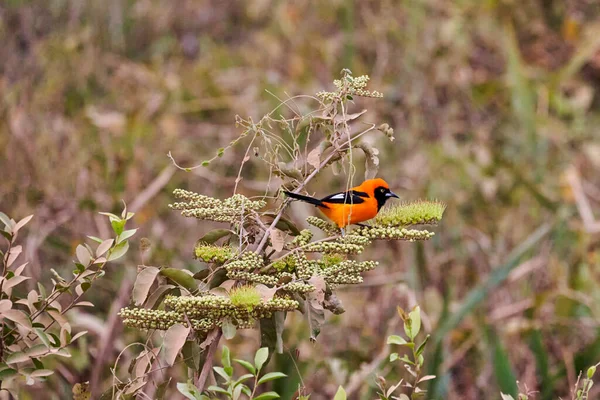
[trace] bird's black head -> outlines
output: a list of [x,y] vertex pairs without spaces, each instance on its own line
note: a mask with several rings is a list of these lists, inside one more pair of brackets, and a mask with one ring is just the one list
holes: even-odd
[[395,193],[391,192],[389,188],[384,186],[379,186],[375,188],[374,192],[374,196],[377,201],[378,205],[378,210],[380,210],[385,204],[387,200],[393,197],[396,198],[400,198]]

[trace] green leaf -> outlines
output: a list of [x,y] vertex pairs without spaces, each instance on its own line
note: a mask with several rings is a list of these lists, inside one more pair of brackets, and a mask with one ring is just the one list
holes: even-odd
[[104,241],[100,238],[94,236],[90,236],[88,235],[87,237],[92,240],[100,244]]
[[258,396],[253,398],[253,400],[267,400],[280,398],[280,395],[275,392],[271,391],[262,394]]
[[126,254],[129,248],[129,241],[125,241],[121,243],[112,248],[108,254],[107,260],[109,261],[113,261],[121,257]]
[[[543,341],[545,341],[540,329],[533,329],[529,332],[528,339],[529,347],[536,359],[536,367],[540,391],[539,398],[542,399],[548,399],[552,398],[552,393],[555,386],[555,375],[550,373],[549,366],[549,353]],[[532,318],[533,314],[529,317]]]
[[337,391],[334,397],[334,400],[346,400],[347,398],[347,396],[345,390],[341,387],[343,386],[339,386]]
[[193,278],[197,280],[203,280],[209,276],[211,272],[211,269],[206,264],[202,264],[199,266],[199,270],[195,273],[194,272]]
[[233,385],[234,385],[234,387],[239,385],[239,384],[245,380],[249,379],[254,377],[254,374],[244,374],[235,381]]
[[54,372],[54,371],[47,369],[38,369],[30,373],[31,378],[32,377],[44,377],[52,375]]
[[516,378],[513,372],[508,355],[501,343],[497,335],[491,327],[487,327],[487,333],[488,341],[491,348],[494,373],[497,383],[501,391],[509,394],[513,396],[518,396],[518,387],[516,383]]
[[195,387],[192,383],[188,381],[187,383],[177,383],[177,390],[188,399],[191,400],[201,400],[201,394],[197,387]]
[[262,377],[259,379],[258,383],[259,385],[266,382],[277,379],[287,377],[287,375],[280,372],[272,372],[267,374],[266,374]]
[[53,347],[48,336],[44,331],[43,329],[38,328],[34,328],[34,331],[36,334],[40,339],[45,346],[50,349],[51,348]]
[[407,336],[412,340],[417,336],[420,330],[421,325],[420,310],[420,306],[415,306],[415,308],[408,314],[408,318],[404,322],[404,329]]
[[44,367],[43,363],[39,360],[35,358],[32,358],[31,360],[34,365],[36,369],[44,369]]
[[221,360],[224,367],[231,367],[230,352],[229,348],[227,346],[223,345],[222,352]]
[[160,274],[166,277],[170,280],[179,285],[185,288],[191,292],[195,292],[197,289],[197,283],[193,276],[188,273],[189,272],[184,270],[173,268],[163,268],[160,270]]
[[0,371],[0,381],[6,380],[18,374],[16,369],[10,368],[8,367],[1,370]]
[[593,367],[589,367],[587,371],[587,377],[588,379],[592,379],[595,373],[597,368],[596,366],[591,366]]
[[116,219],[112,218],[111,219],[111,225],[116,235],[120,235],[123,231],[124,227],[126,223],[126,220],[120,219],[118,216]]
[[243,387],[242,388],[242,393],[246,394],[249,398],[251,395],[251,391],[248,386],[247,386],[243,384],[239,386]]
[[391,353],[389,357],[389,361],[392,362],[393,362],[399,359],[399,354],[397,353]]
[[218,374],[225,379],[225,382],[229,382],[231,375],[222,367],[220,367],[216,366],[218,367],[213,367],[213,370]]
[[29,356],[23,352],[15,352],[7,356],[5,360],[7,365],[8,364],[12,364],[27,361],[31,358]]
[[405,345],[407,342],[405,339],[400,336],[396,335],[390,335],[387,340],[387,344]]
[[240,384],[239,386],[234,386],[233,394],[232,399],[233,400],[237,400],[240,398],[243,388]]
[[265,362],[268,358],[269,354],[269,349],[265,347],[258,349],[255,355],[254,362],[256,369],[259,370],[261,369]]
[[5,213],[1,212],[0,213],[0,220],[8,229],[12,229],[12,225],[11,218],[6,215]]
[[138,229],[136,228],[137,229],[126,230],[122,232],[122,233],[118,235],[116,243],[118,244],[131,237],[136,233]]
[[207,233],[197,241],[196,246],[204,244],[213,244],[220,239],[233,233],[231,232],[233,231],[226,229],[217,229],[210,231]]
[[199,370],[200,357],[201,351],[198,344],[195,340],[187,340],[182,349],[182,354],[185,364],[191,369],[195,371]]
[[103,215],[109,217],[109,219],[113,220],[119,220],[120,218],[120,217],[112,213],[106,212],[99,212],[100,215]]
[[427,335],[423,342],[419,345],[416,351],[416,355],[419,356],[424,350],[425,346],[428,341],[430,337],[430,335]]
[[212,385],[207,388],[208,391],[218,392],[217,393],[229,394],[228,391],[222,388],[215,385]]
[[236,334],[237,329],[235,325],[232,322],[230,318],[225,318],[222,323],[222,328],[223,336],[228,340],[232,339]]
[[277,344],[277,336],[275,320],[276,316],[274,312],[270,318],[261,318],[259,322],[260,322],[260,343],[261,347],[265,347],[269,349],[269,354],[274,354]]
[[241,365],[254,375],[255,373],[256,375],[256,369],[253,364],[247,361],[238,359],[235,359],[232,361],[236,362]]

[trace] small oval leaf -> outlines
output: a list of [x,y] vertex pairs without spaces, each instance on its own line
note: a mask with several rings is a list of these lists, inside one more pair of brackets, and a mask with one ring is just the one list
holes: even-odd
[[160,270],[160,274],[166,277],[170,280],[179,285],[187,289],[188,291],[193,292],[197,290],[197,282],[189,272],[184,270],[173,268],[163,268]]
[[142,305],[145,301],[148,295],[149,291],[157,276],[160,271],[157,267],[146,267],[138,274],[133,288],[132,297],[135,305]]
[[265,362],[268,358],[269,352],[268,348],[265,347],[258,349],[255,355],[255,361],[254,359],[255,366],[257,370],[260,370]]
[[280,372],[272,372],[267,374],[266,374],[262,377],[259,379],[258,383],[259,385],[266,382],[277,379],[287,377],[287,375]]
[[185,342],[190,331],[190,327],[186,327],[181,324],[175,324],[167,330],[164,338],[163,347],[165,361],[168,365],[172,366],[174,363],[177,356],[185,343]]

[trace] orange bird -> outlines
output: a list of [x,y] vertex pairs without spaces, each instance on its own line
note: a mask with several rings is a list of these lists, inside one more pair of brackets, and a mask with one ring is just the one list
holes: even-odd
[[384,180],[379,178],[364,181],[361,185],[355,187],[347,191],[336,193],[320,199],[294,193],[287,191],[283,191],[287,196],[316,206],[331,220],[341,229],[351,224],[359,224],[364,221],[374,218],[387,200],[393,197],[398,198],[396,194],[390,191],[389,186]]

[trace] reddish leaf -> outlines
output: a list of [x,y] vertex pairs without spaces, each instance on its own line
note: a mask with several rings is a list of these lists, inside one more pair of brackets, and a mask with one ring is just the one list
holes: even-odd
[[97,247],[96,252],[96,257],[99,257],[105,254],[112,246],[114,242],[114,239],[109,239],[105,240]]
[[142,305],[145,301],[148,295],[150,289],[160,271],[157,267],[146,267],[138,274],[134,285],[132,297],[135,305]]
[[22,219],[16,224],[12,230],[12,231],[14,234],[16,233],[33,218],[33,214]]
[[177,356],[184,344],[190,331],[190,327],[186,327],[181,324],[174,324],[166,332],[163,344],[164,357],[167,364],[169,365],[173,365]]
[[272,247],[278,252],[282,251],[285,243],[285,234],[281,231],[277,229],[274,229],[270,231],[270,235],[271,243]]
[[87,248],[86,247],[82,245],[78,245],[76,249],[76,255],[78,260],[84,267],[88,267],[90,265],[91,259],[91,255]]

